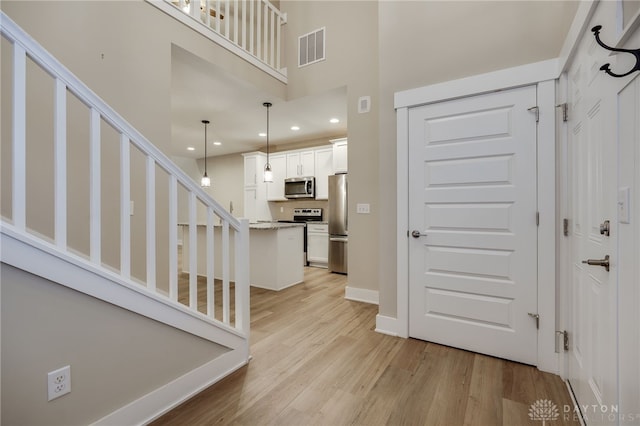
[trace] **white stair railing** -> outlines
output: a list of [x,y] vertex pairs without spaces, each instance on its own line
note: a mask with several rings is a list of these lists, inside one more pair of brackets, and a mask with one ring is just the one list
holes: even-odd
[[282,37],[282,27],[287,21],[286,14],[281,13],[269,0],[146,0],[151,4],[196,30],[280,80],[286,83],[286,68],[282,67],[281,53]]
[[[3,194],[3,201],[11,204],[10,218],[3,214],[0,222],[2,234],[23,241],[37,241],[49,251],[55,251],[79,263],[85,262],[92,271],[102,271],[106,277],[117,277],[119,282],[135,290],[164,301],[242,337],[248,338],[249,326],[249,221],[236,219],[206,193],[186,174],[9,18],[4,12],[0,12],[1,36],[10,42],[12,49],[12,85],[11,190],[10,199],[6,201],[7,194]],[[38,211],[38,216],[53,215],[53,238],[42,235],[28,226],[29,208],[28,197],[30,188],[27,170],[27,64],[32,62],[53,79],[54,94],[53,117],[53,169],[54,207],[52,212]],[[85,104],[89,111],[89,246],[88,253],[80,253],[68,244],[68,214],[69,194],[68,180],[77,177],[68,172],[76,165],[67,164],[68,94]],[[101,128],[106,124],[119,134],[119,175],[120,264],[118,269],[107,265],[103,258],[103,222],[110,219],[101,217],[102,183]],[[188,303],[179,301],[178,279],[180,274],[177,238],[179,191],[187,193],[190,231],[195,242],[197,223],[197,208],[206,209],[207,260],[207,276],[204,294],[206,309],[198,310],[197,262],[190,262],[189,271]],[[132,275],[132,239],[130,199],[133,180],[131,175],[132,153],[134,149],[144,156],[146,168],[145,257],[146,278],[141,279]],[[157,194],[166,194],[168,201],[168,228],[161,231],[168,236],[168,291],[159,289],[156,273],[158,258]],[[215,310],[214,250],[213,239],[215,217],[220,219],[222,230],[222,245],[216,249],[215,255],[221,255],[223,260],[222,280],[217,284],[222,295],[222,313]],[[231,286],[229,270],[235,267],[234,302],[230,298]],[[167,176],[168,184],[163,188],[159,186],[157,176],[158,170]],[[235,265],[229,265],[229,251],[232,244],[235,248]],[[191,244],[192,259],[197,259],[197,245]]]

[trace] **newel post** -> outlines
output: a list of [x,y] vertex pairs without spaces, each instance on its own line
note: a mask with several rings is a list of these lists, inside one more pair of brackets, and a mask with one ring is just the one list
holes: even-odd
[[250,275],[249,224],[249,219],[240,219],[240,228],[236,234],[235,255],[235,306],[235,312],[236,316],[235,320],[236,328],[248,336],[250,325]]

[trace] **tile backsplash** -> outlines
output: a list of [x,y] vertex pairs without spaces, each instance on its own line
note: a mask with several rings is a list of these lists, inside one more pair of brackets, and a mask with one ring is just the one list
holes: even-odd
[[328,220],[328,200],[307,200],[295,200],[287,201],[269,202],[269,205],[272,217],[274,221],[279,220],[291,220],[293,217],[293,208],[323,208],[323,222]]

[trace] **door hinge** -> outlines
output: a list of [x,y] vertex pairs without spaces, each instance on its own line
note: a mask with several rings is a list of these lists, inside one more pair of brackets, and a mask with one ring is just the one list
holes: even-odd
[[565,236],[569,236],[569,220],[568,218],[564,218],[563,221],[563,235]]
[[[561,331],[556,331],[557,335],[561,336],[563,349],[564,351],[568,351],[569,349],[569,339],[568,332],[565,330]],[[559,352],[557,349],[555,353]],[[557,346],[557,342],[556,340],[556,344]]]
[[536,212],[536,226],[539,226],[540,224],[540,213],[538,212]]
[[539,108],[538,106],[534,106],[529,108],[528,107],[528,111],[533,112],[535,115],[536,119],[536,123],[540,122],[539,121],[540,116],[539,112]]
[[556,105],[557,108],[561,108],[562,110],[562,114],[563,122],[567,122],[568,120],[568,103],[564,103]]
[[540,318],[539,314],[535,313],[528,313],[528,315],[534,319],[535,319],[536,323],[536,329],[539,329],[539,318]]

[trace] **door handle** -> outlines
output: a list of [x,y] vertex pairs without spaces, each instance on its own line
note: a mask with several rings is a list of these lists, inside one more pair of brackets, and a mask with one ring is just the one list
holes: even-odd
[[418,230],[414,230],[411,232],[411,236],[414,238],[418,238],[422,236],[426,236],[429,234],[423,233],[422,233]]
[[583,260],[582,263],[594,266],[603,266],[607,272],[610,270],[610,261],[609,263],[610,256],[606,255],[604,259],[591,259]]

